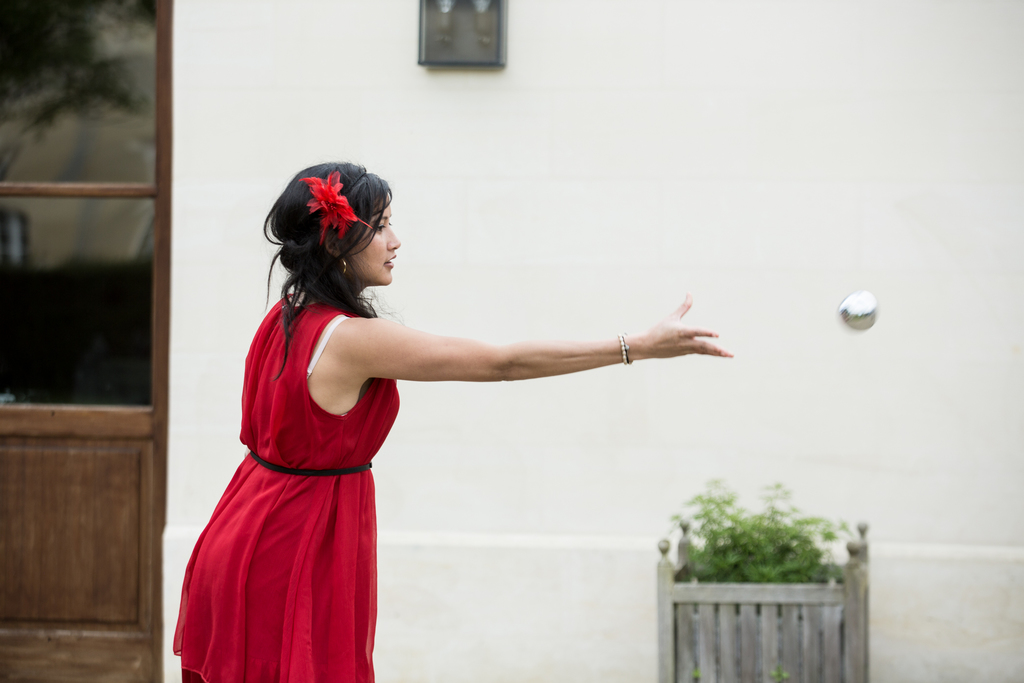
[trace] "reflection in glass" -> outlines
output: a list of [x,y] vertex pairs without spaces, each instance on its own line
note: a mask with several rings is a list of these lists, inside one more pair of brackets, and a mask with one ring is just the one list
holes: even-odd
[[134,199],[21,198],[6,197],[0,199],[0,402],[146,405],[150,404],[151,296],[153,235],[153,201]]
[[9,3],[0,14],[0,180],[23,182],[45,181],[120,182],[153,182],[155,167],[155,5],[154,0],[87,0],[79,3],[60,0]]

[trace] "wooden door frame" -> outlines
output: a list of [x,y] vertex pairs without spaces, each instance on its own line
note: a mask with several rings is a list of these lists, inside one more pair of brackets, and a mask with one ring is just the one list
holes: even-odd
[[[163,680],[162,539],[166,516],[167,453],[169,370],[172,150],[172,72],[173,0],[156,0],[155,183],[122,183],[0,182],[0,196],[142,198],[154,198],[154,226],[151,319],[152,348],[151,405],[146,407],[23,404],[0,406],[0,437],[61,439],[72,438],[151,442],[151,462],[142,469],[149,481],[142,482],[143,497],[148,490],[151,503],[139,513],[143,543],[140,548],[139,619],[127,632],[118,628],[117,633],[150,641],[152,681]],[[90,629],[54,630],[41,624],[15,628],[0,627],[0,637],[68,638],[69,642],[111,637],[115,631]]]

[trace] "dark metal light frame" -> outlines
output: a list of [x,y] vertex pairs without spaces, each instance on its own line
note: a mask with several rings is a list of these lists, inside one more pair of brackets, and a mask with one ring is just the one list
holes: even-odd
[[[419,65],[434,68],[460,68],[499,69],[505,67],[507,40],[507,10],[508,0],[490,0],[485,20],[481,19],[472,0],[420,0],[419,41]],[[441,12],[441,3],[451,7],[447,12]],[[481,25],[491,29],[484,33],[480,31]]]

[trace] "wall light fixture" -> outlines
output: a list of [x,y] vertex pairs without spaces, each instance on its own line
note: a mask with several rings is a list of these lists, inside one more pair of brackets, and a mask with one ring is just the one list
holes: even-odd
[[427,67],[456,68],[476,67],[481,68],[501,68],[505,66],[506,46],[506,0],[420,0],[419,64]]

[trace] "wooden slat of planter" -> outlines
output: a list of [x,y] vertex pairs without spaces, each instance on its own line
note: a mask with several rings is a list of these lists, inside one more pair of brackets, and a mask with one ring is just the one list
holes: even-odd
[[803,664],[801,672],[801,683],[821,683],[821,646],[822,605],[806,605],[802,607],[803,619],[802,641],[803,639],[802,658]]
[[841,683],[841,647],[840,632],[842,620],[842,605],[828,605],[823,607],[823,683]]
[[845,600],[843,609],[844,621],[844,678],[847,683],[867,683],[868,674],[867,665],[868,643],[867,604],[866,597],[868,577],[866,567],[858,558],[862,545],[852,541],[847,545],[851,556],[844,570]]
[[[675,633],[678,614],[683,608],[676,608],[671,596],[675,570],[674,566],[668,558],[669,542],[663,539],[657,544],[662,557],[658,564],[657,573],[657,609],[658,631],[658,683],[678,683],[684,679],[677,678],[676,661],[679,650]],[[693,606],[685,606],[691,610]]]
[[700,669],[702,682],[716,681],[716,629],[715,606],[711,604],[700,604],[699,609],[699,655],[698,668]]
[[782,605],[782,666],[784,671],[789,674],[789,683],[796,683],[799,679],[799,652],[800,648],[799,629],[799,605]]
[[731,584],[727,583],[715,584],[694,584],[676,583],[673,590],[673,598],[676,603],[713,604],[723,603],[746,604],[802,604],[806,603],[830,605],[843,603],[844,593],[841,585],[833,586],[814,584]]
[[761,604],[761,641],[762,665],[761,682],[766,683],[776,683],[770,674],[778,664],[778,604]]
[[736,612],[737,606],[733,604],[721,604],[719,608],[719,674],[718,683],[738,683],[737,672],[737,652],[736,633],[737,617]]
[[756,606],[751,604],[744,604],[739,607],[740,641],[740,672],[739,680],[743,683],[756,683],[757,647],[757,621]]
[[696,651],[696,644],[694,624],[694,604],[682,604],[677,607],[676,614],[676,650],[677,656],[676,681],[683,683],[693,683],[693,672],[696,667],[694,655]]

